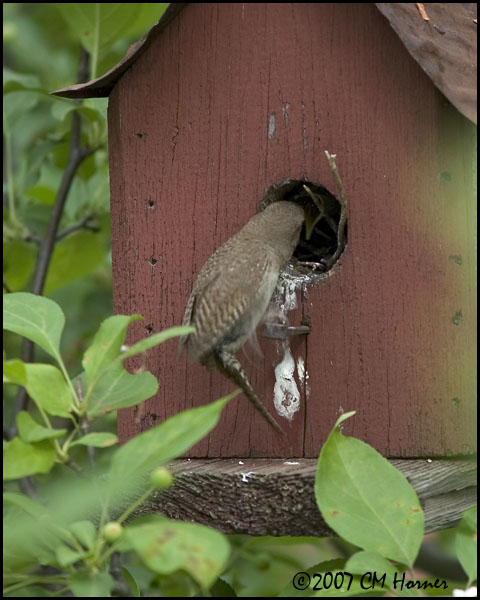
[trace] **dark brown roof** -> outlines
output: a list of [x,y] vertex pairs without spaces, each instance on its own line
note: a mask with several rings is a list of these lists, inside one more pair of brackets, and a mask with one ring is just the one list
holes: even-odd
[[477,119],[477,23],[477,5],[462,3],[430,3],[426,4],[406,3],[376,3],[377,7],[388,20],[410,53],[435,84],[455,107],[465,116],[476,123]]
[[[476,28],[477,11],[476,4],[442,3],[417,4],[412,3],[376,3],[377,7],[387,19],[413,57],[417,61],[433,82],[461,113],[475,123],[477,119],[476,102],[477,93],[476,64],[477,33]],[[185,3],[171,3],[160,20],[141,40],[130,47],[125,57],[114,67],[103,76],[85,83],[75,85],[52,92],[56,95],[71,98],[105,97],[109,95],[116,83],[123,74],[149,46],[154,38],[161,33],[186,5]]]

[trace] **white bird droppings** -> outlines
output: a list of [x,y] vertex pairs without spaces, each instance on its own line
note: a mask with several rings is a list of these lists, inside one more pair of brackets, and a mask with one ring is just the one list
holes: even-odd
[[297,361],[297,374],[301,385],[305,385],[305,394],[308,398],[310,394],[310,388],[308,384],[308,380],[309,376],[305,369],[305,366],[303,357],[299,357]]
[[291,421],[294,415],[300,409],[300,393],[294,378],[295,364],[289,346],[285,344],[285,353],[283,359],[275,368],[274,404],[276,410],[279,415],[286,418]]
[[297,308],[297,286],[295,281],[285,281],[283,290],[284,292],[284,299],[283,308],[285,312],[287,312]]
[[[291,421],[294,415],[300,408],[300,392],[294,377],[296,368],[301,387],[308,376],[305,370],[304,359],[299,356],[297,367],[291,353],[288,337],[285,341],[277,342],[277,355],[282,358],[275,368],[274,405],[276,410],[279,415]],[[295,278],[286,277],[284,273],[279,279],[273,298],[272,316],[276,312],[278,319],[286,325],[288,322],[287,313],[297,308],[297,291],[300,282]]]

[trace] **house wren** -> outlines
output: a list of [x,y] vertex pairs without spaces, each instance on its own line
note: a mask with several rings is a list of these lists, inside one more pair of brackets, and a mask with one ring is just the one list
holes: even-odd
[[207,368],[215,367],[239,387],[268,422],[279,432],[284,432],[264,406],[253,390],[241,365],[234,355],[243,345],[255,329],[266,310],[275,288],[280,273],[290,259],[299,240],[302,225],[305,219],[307,240],[320,215],[312,215],[310,211],[291,201],[278,201],[269,205],[261,212],[253,216],[243,228],[216,250],[203,266],[195,282],[185,310],[183,325],[195,326],[196,332],[180,338],[180,349],[186,348],[189,362],[198,361]]

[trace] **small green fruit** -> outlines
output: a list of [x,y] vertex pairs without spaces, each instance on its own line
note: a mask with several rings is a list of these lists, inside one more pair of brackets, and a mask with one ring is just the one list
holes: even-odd
[[121,524],[117,522],[113,521],[106,524],[102,529],[102,534],[105,540],[109,542],[114,542],[120,538],[123,532],[123,528]]
[[151,481],[152,485],[159,489],[165,490],[170,488],[173,482],[173,475],[169,470],[164,467],[157,467],[151,474]]

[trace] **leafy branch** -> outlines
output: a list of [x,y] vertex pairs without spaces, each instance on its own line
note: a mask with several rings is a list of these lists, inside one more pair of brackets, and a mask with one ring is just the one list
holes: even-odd
[[[56,197],[45,236],[40,241],[33,278],[32,292],[37,295],[42,295],[55,243],[60,239],[57,233],[67,197],[76,174],[83,161],[94,152],[94,148],[82,147],[81,142],[81,132],[82,118],[77,110],[73,112],[72,119],[69,154],[67,164]],[[89,54],[82,47],[77,77],[77,83],[88,81],[89,71]],[[21,354],[23,362],[30,363],[34,361],[34,343],[27,338],[23,338]],[[27,407],[27,393],[24,387],[20,387],[15,402],[14,416]],[[15,419],[10,434],[11,438],[17,433]]]
[[[87,478],[81,468],[63,484],[60,479],[58,493],[43,503],[9,491],[4,497],[9,515],[6,526],[8,575],[5,580],[5,592],[10,593],[37,584],[48,587],[55,583],[65,585],[79,596],[108,596],[114,587],[125,595],[125,582],[112,562],[112,575],[107,574],[105,567],[117,552],[134,551],[147,562],[152,560],[152,548],[168,529],[166,556],[152,564],[152,569],[160,573],[171,573],[183,567],[201,587],[207,589],[225,566],[229,553],[229,544],[220,533],[197,525],[171,522],[158,515],[147,523],[131,520],[133,512],[157,489],[166,489],[172,485],[172,474],[162,465],[183,453],[208,433],[218,422],[222,409],[239,391],[211,404],[180,413],[129,441],[116,452],[106,471],[97,468],[91,460]],[[124,359],[144,352],[168,339],[193,332],[191,327],[175,327],[141,340],[125,350],[125,338],[128,324],[141,317],[116,315],[105,320],[85,353],[83,363],[85,370],[77,379],[77,394],[72,394],[73,382],[63,379],[69,375],[51,365],[32,365],[17,359],[4,362],[4,382],[26,387],[42,419],[41,425],[26,412],[22,410],[17,417],[18,435],[8,442],[4,455],[4,479],[26,481],[31,476],[49,473],[55,464],[72,466],[71,450],[76,446],[106,448],[118,442],[116,436],[106,432],[87,433],[83,425],[119,408],[136,405],[155,394],[159,384],[148,370],[133,376],[123,368]],[[4,328],[19,335],[26,336],[55,358],[60,367],[63,363],[59,350],[65,317],[57,303],[44,297],[20,292],[6,295],[4,303]],[[19,543],[32,549],[34,566],[38,560],[58,570],[54,577],[34,570],[25,577],[15,549]],[[77,424],[72,432],[52,426],[51,417],[70,417]],[[190,540],[191,549],[178,563],[178,548],[183,547],[185,536]],[[96,592],[80,593],[86,581],[94,585]],[[197,567],[203,554],[214,560]],[[89,395],[83,395],[84,385]]]

